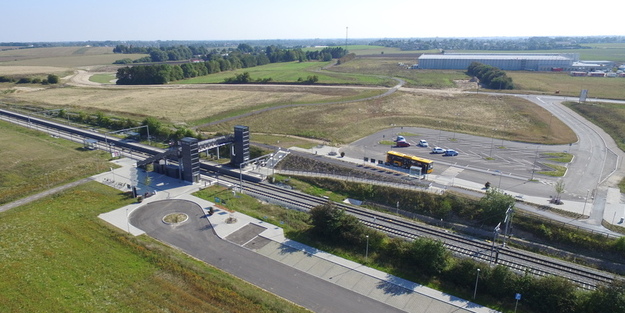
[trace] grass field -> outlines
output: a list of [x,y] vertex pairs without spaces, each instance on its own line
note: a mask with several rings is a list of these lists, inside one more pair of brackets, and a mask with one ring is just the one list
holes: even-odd
[[3,277],[0,281],[0,312],[139,312],[156,311],[179,312],[309,312],[221,271],[189,257],[175,249],[167,247],[145,236],[129,237],[97,218],[97,215],[128,204],[133,201],[113,188],[92,182],[51,197],[0,214],[0,255],[2,260],[0,267]]
[[362,73],[372,75],[382,75],[392,77],[399,77],[405,80],[407,83],[406,87],[445,88],[454,88],[458,85],[453,81],[462,80],[468,80],[471,78],[466,75],[465,71],[455,70],[421,70],[407,69],[398,65],[398,63],[403,63],[409,65],[416,63],[416,59],[377,58],[373,59],[367,58],[357,58],[354,60],[329,69],[336,72],[353,74],[356,73]]
[[546,72],[537,72],[507,71],[506,73],[513,81],[516,89],[509,91],[515,93],[524,92],[548,94],[554,94],[556,90],[560,91],[559,96],[565,96],[578,97],[582,89],[588,89],[588,98],[625,99],[625,78],[619,77],[575,77],[571,76],[566,73]]
[[618,147],[623,151],[625,151],[625,106],[620,104],[606,103],[589,103],[567,102],[564,104],[600,127],[613,138]]
[[72,68],[102,65],[110,65],[116,60],[127,58],[136,59],[147,55],[141,54],[114,54],[111,47],[50,47],[48,48],[38,48],[0,51],[0,74],[4,66],[30,66],[39,67],[43,66],[62,67]]
[[99,83],[108,84],[113,84],[111,81],[117,78],[116,77],[114,74],[94,74],[88,79],[91,81]]
[[316,75],[319,79],[317,84],[346,85],[375,85],[391,86],[397,83],[387,78],[382,78],[377,75],[367,75],[360,73],[353,73],[346,75],[337,75],[336,73],[328,71],[322,71],[322,68],[330,64],[330,62],[291,62],[287,63],[277,63],[225,72],[217,73],[175,82],[177,84],[214,83],[223,83],[226,78],[233,77],[239,73],[248,72],[254,80],[258,79],[271,78],[273,82],[290,83],[297,83],[298,79],[306,80],[308,76]]
[[384,90],[323,88],[307,87],[296,89],[276,86],[254,87],[231,85],[208,87],[204,86],[188,87],[180,85],[171,85],[152,88],[136,87],[132,86],[119,88],[54,88],[36,92],[21,92],[8,94],[4,101],[14,103],[24,102],[51,108],[65,108],[71,110],[99,111],[113,113],[119,116],[141,119],[146,116],[153,116],[172,123],[184,123],[191,125],[205,122],[217,117],[244,113],[254,109],[278,105],[304,103],[322,103],[367,97],[379,94]]
[[210,132],[229,131],[236,125],[247,125],[256,132],[275,134],[286,134],[323,139],[337,143],[348,143],[393,125],[438,128],[447,129],[474,135],[491,136],[493,127],[501,129],[496,136],[504,139],[530,142],[567,143],[576,141],[576,135],[559,120],[550,122],[550,114],[538,106],[517,97],[491,96],[477,94],[433,94],[414,92],[399,92],[389,97],[363,102],[306,107],[287,108],[276,111],[271,111],[202,129]]
[[0,121],[0,159],[4,160],[2,171],[0,171],[0,204],[10,202],[26,195],[42,191],[57,185],[89,176],[107,169],[106,153],[99,151],[83,151],[81,145],[57,138],[53,138],[46,134]]

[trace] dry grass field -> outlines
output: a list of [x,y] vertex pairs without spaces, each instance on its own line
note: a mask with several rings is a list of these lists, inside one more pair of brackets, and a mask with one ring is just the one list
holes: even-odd
[[[316,103],[338,101],[348,98],[371,95],[371,89],[316,87],[295,88],[275,86],[235,86],[231,85],[221,86],[200,86],[171,85],[170,86],[102,88],[82,88],[74,87],[46,89],[35,92],[16,92],[6,96],[5,101],[16,103],[31,103],[45,107],[66,108],[70,110],[100,111],[107,112],[120,116],[140,117],[153,116],[168,122],[192,124],[210,117],[224,115],[230,112],[238,112],[245,111],[251,108],[260,108],[269,106],[299,103]],[[380,94],[379,90],[374,90],[375,94]]]
[[552,144],[570,143],[576,140],[575,134],[565,125],[558,120],[549,121],[551,115],[541,108],[523,99],[505,96],[490,96],[478,94],[436,93],[420,91],[414,92],[399,92],[389,97],[362,102],[306,107],[296,107],[267,112],[202,129],[210,132],[229,131],[237,124],[247,125],[255,132],[278,134],[289,134],[324,139],[338,143],[348,143],[380,130],[394,126],[410,126],[439,128],[476,135],[491,136],[493,127],[499,129],[495,137],[503,136],[504,139],[531,142],[544,142]]
[[[13,74],[26,74],[20,73],[9,67],[55,67],[69,69],[80,67],[92,67],[112,64],[116,60],[126,58],[136,59],[146,55],[140,54],[132,54],[126,55],[116,54],[112,53],[113,47],[51,47],[47,48],[19,49],[0,51],[0,75],[8,74],[4,72],[13,72]],[[36,73],[42,73],[35,69],[29,69],[26,71],[36,71]]]
[[541,73],[535,72],[508,71],[507,74],[513,81],[516,89],[508,92],[520,93],[525,92],[531,93],[554,94],[556,90],[560,91],[559,96],[565,96],[578,97],[582,89],[588,89],[588,98],[625,99],[625,78],[619,77],[572,77],[566,73],[548,72]]

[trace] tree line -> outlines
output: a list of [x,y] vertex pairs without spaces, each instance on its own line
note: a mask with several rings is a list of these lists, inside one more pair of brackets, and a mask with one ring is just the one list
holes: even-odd
[[20,84],[27,84],[27,83],[47,85],[50,84],[59,84],[59,77],[53,74],[49,74],[46,78],[34,77],[22,77],[18,78],[7,76],[0,76],[0,82],[6,82]]
[[149,54],[149,56],[133,60],[127,58],[115,61],[116,64],[174,61],[184,60],[188,60],[195,57],[202,60],[207,61],[218,59],[224,57],[237,58],[247,65],[246,67],[271,63],[298,61],[310,61],[314,60],[327,61],[340,58],[347,54],[347,50],[341,47],[326,47],[320,50],[308,51],[304,51],[300,48],[287,49],[272,45],[268,46],[264,48],[242,43],[235,48],[221,49],[210,49],[200,46],[184,46],[150,47],[117,45],[113,50],[114,53],[125,54]]
[[514,85],[511,78],[507,76],[505,72],[500,69],[499,68],[477,62],[472,62],[467,69],[467,73],[472,76],[479,78],[479,84],[491,89],[514,89]]
[[[522,294],[521,306],[535,312],[621,312],[625,306],[625,281],[616,278],[613,283],[600,285],[594,291],[584,291],[566,278],[555,276],[537,277],[529,273],[517,273],[505,266],[495,264],[494,266],[468,258],[454,257],[452,253],[446,249],[441,241],[420,237],[411,241],[395,237],[390,237],[374,229],[367,227],[354,216],[328,202],[310,210],[309,220],[311,227],[308,232],[313,240],[318,241],[323,245],[351,252],[361,258],[365,256],[364,263],[371,263],[390,269],[404,277],[417,277],[426,281],[442,281],[446,287],[453,286],[456,290],[469,294],[476,291],[479,299],[486,297],[511,307],[517,293]],[[479,281],[479,286],[475,289],[476,277]],[[495,200],[491,199],[486,201],[480,200],[482,204]]]
[[499,39],[485,38],[433,38],[411,39],[381,39],[370,42],[369,45],[398,48],[405,51],[416,50],[543,50],[566,49],[588,49],[592,48],[581,44],[596,43],[621,43],[625,42],[625,36],[590,36],[588,37],[538,37],[516,38],[503,38]]
[[[119,68],[116,75],[118,85],[156,84],[165,84],[169,82],[227,71],[258,66],[273,63],[299,61],[328,61],[334,58],[341,58],[348,54],[346,50],[340,47],[327,47],[318,51],[304,51],[300,49],[283,49],[273,46],[269,46],[264,49],[255,48],[245,44],[240,44],[237,49],[224,53],[214,50],[203,56],[198,61],[180,64],[164,64],[138,65],[130,67]],[[168,50],[151,50],[150,62],[161,62],[165,57],[177,58],[181,56],[189,57],[193,52],[190,48],[184,49],[173,48]],[[120,46],[120,51],[136,51],[132,49],[125,50]],[[307,82],[318,81],[311,77]],[[227,82],[236,83],[236,79]]]

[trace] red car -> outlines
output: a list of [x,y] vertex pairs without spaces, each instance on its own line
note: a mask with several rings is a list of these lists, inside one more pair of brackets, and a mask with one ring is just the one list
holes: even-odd
[[397,147],[409,147],[410,145],[411,144],[405,141],[399,141],[396,143]]

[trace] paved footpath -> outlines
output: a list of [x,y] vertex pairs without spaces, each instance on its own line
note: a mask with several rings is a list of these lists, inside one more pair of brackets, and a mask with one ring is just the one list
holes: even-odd
[[89,177],[63,185],[55,187],[45,191],[23,198],[0,206],[0,213],[22,205],[32,202],[51,195],[67,189],[69,189],[82,184],[93,180],[93,178]]

